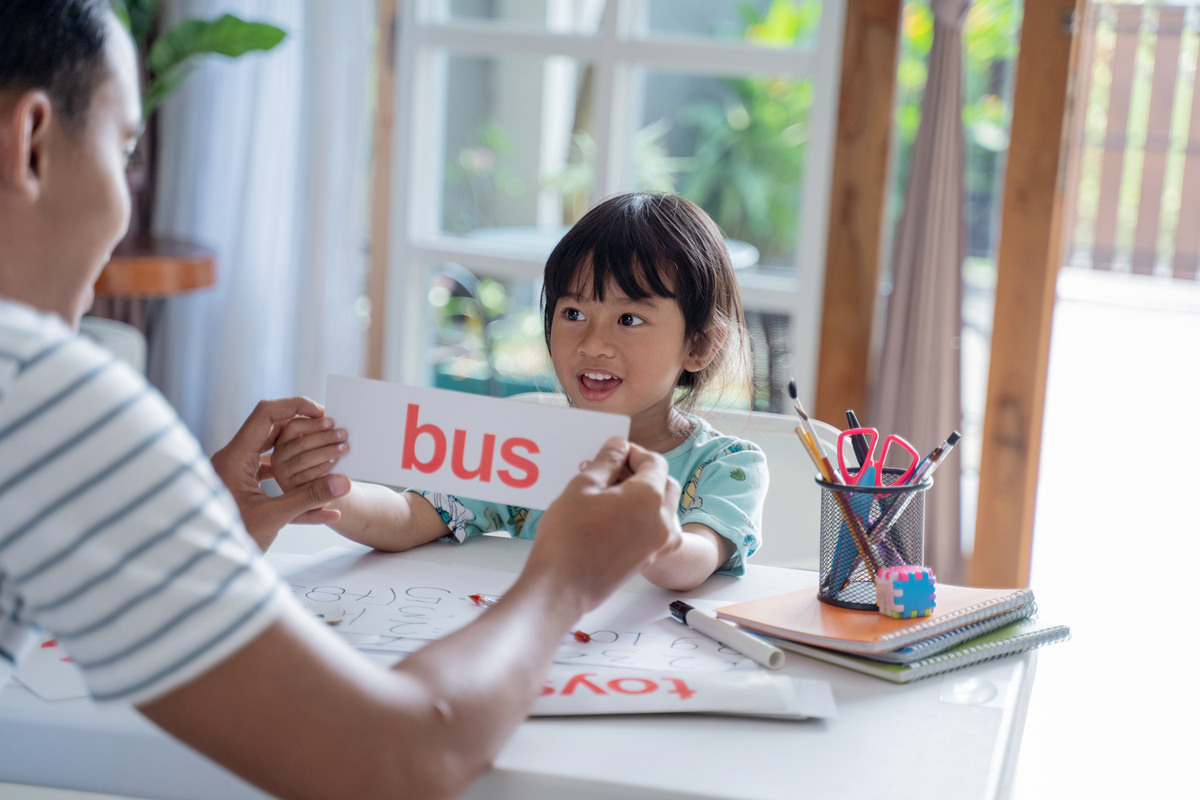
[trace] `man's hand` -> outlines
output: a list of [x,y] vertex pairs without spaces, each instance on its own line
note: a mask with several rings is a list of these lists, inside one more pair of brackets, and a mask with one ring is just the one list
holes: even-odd
[[262,455],[273,448],[285,425],[295,417],[322,418],[324,411],[321,406],[306,398],[297,397],[260,402],[228,445],[212,456],[213,467],[234,496],[247,530],[263,550],[267,549],[283,526],[290,523],[329,524],[338,520],[339,512],[325,508],[328,503],[350,491],[350,481],[342,475],[326,475],[277,497],[268,497],[260,483],[273,477],[268,458]]
[[645,567],[657,554],[677,548],[682,535],[676,512],[680,491],[679,484],[669,476],[666,462],[661,456],[616,438],[609,440],[594,459],[577,475],[543,515],[525,573],[530,576],[541,573],[562,582],[564,595],[580,603],[582,613],[595,607],[628,578]]

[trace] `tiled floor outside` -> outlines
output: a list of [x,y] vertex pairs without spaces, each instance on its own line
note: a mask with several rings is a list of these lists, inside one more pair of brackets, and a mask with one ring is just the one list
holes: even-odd
[[1031,579],[1043,618],[1063,621],[1073,628],[1073,640],[1041,651],[1012,800],[1055,798],[1130,798],[1194,796],[1200,691],[1196,687],[1198,636],[1196,554],[1200,539],[1200,491],[1197,487],[1197,413],[1200,409],[1200,286],[1067,270],[1060,276],[1051,350]]

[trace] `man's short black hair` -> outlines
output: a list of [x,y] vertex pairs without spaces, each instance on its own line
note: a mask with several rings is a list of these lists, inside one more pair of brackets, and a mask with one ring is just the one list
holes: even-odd
[[46,91],[54,108],[68,124],[80,124],[85,120],[93,93],[105,74],[104,48],[108,34],[108,16],[111,12],[110,0],[0,0],[0,91],[14,90],[20,92],[38,89]]

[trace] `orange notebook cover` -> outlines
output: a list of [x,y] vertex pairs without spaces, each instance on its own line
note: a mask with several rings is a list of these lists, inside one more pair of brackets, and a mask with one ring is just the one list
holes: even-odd
[[942,634],[1033,602],[1033,592],[1029,589],[987,589],[936,584],[936,606],[931,616],[915,619],[894,619],[874,611],[844,609],[818,601],[816,586],[780,595],[735,604],[715,609],[718,616],[752,630],[793,641],[853,653],[876,653],[889,652],[927,638]]

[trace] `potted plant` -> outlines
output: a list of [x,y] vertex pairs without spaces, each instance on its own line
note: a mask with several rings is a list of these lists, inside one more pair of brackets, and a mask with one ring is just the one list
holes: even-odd
[[138,51],[146,130],[130,164],[128,175],[134,206],[128,239],[149,232],[155,149],[155,109],[181,85],[202,58],[212,55],[236,58],[252,51],[268,51],[279,45],[287,35],[283,30],[270,24],[243,20],[230,14],[209,20],[194,18],[183,19],[165,31],[157,25],[157,15],[163,0],[112,0],[113,10],[134,38]]

